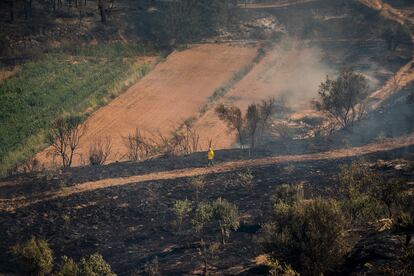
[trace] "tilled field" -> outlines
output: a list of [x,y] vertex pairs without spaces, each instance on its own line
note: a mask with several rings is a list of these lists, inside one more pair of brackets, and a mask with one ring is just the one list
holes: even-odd
[[[87,121],[87,130],[74,161],[74,165],[81,165],[83,160],[87,160],[89,147],[100,138],[110,137],[112,142],[112,154],[108,161],[112,162],[123,159],[126,152],[123,138],[134,133],[137,128],[146,134],[151,133],[156,136],[160,134],[167,136],[181,125],[183,121],[196,115],[201,107],[207,103],[212,93],[225,82],[233,78],[235,74],[256,56],[257,48],[253,45],[204,44],[195,46],[180,52],[175,52],[169,56],[145,77],[134,85],[126,92],[106,106],[94,113]],[[48,159],[45,152],[39,157],[43,160]]]

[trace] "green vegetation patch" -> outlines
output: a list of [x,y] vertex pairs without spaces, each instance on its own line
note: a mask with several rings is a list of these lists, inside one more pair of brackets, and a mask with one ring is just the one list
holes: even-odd
[[0,83],[0,174],[13,164],[24,161],[41,147],[45,132],[56,117],[64,113],[85,113],[105,104],[109,99],[114,97],[150,70],[150,65],[137,62],[137,56],[150,54],[142,46],[129,46],[120,44],[108,45],[70,48],[57,50],[51,53],[43,55],[36,60],[24,64],[17,75]]

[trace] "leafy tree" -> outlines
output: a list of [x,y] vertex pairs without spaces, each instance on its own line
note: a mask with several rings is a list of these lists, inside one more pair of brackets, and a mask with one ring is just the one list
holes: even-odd
[[206,225],[211,221],[213,214],[213,210],[211,204],[203,202],[199,204],[198,204],[193,217],[192,222],[194,229],[198,234],[202,234],[204,231]]
[[33,237],[23,245],[18,244],[12,247],[12,252],[17,258],[21,264],[20,268],[24,271],[33,275],[45,275],[51,272],[53,267],[53,252],[49,245],[45,240]]
[[237,206],[219,197],[214,203],[213,201],[212,207],[213,211],[212,218],[218,225],[220,230],[222,243],[224,246],[226,238],[230,237],[230,231],[239,229],[239,218]]
[[82,258],[79,265],[79,275],[82,276],[116,276],[116,274],[112,272],[112,270],[110,266],[99,253],[95,253],[86,258]]
[[320,85],[319,90],[320,101],[316,102],[316,106],[317,110],[323,111],[343,128],[351,127],[356,121],[361,119],[365,113],[365,106],[364,101],[368,95],[368,83],[365,77],[361,74],[349,69],[341,71],[338,77],[334,80],[328,79]]
[[233,204],[222,198],[219,198],[212,203],[200,203],[197,207],[195,211],[194,216],[192,220],[193,226],[196,232],[202,235],[207,226],[216,225],[220,232],[222,244],[225,244],[225,240],[229,237],[232,230],[237,230],[239,226],[239,218],[237,206]]
[[201,202],[194,211],[192,222],[194,231],[199,235],[200,241],[199,255],[202,259],[204,266],[204,275],[207,275],[208,265],[208,261],[215,258],[220,248],[220,244],[206,236],[205,230],[213,228],[214,229],[213,225],[216,225],[220,232],[222,244],[225,245],[225,239],[229,237],[232,230],[238,229],[239,225],[239,219],[237,207],[225,200],[219,198],[212,203]]
[[213,209],[211,204],[203,202],[198,204],[197,208],[195,210],[192,221],[193,228],[195,232],[199,235],[200,241],[200,246],[198,250],[199,255],[202,260],[204,268],[203,267],[204,275],[208,275],[208,264],[209,260],[215,257],[217,248],[216,245],[218,243],[208,241],[205,237],[205,231],[206,227],[210,224],[213,217]]
[[79,116],[75,116],[71,115],[73,116],[61,117],[54,121],[50,130],[49,134],[47,138],[50,145],[52,149],[52,154],[60,157],[64,168],[67,168],[71,166],[75,152],[79,145],[80,140],[86,131],[86,125],[82,122],[83,118]]

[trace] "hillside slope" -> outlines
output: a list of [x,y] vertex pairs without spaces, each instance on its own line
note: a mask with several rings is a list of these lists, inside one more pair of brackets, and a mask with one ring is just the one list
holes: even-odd
[[[89,148],[97,139],[109,136],[112,141],[112,150],[113,154],[108,161],[123,160],[126,153],[123,138],[133,133],[137,128],[146,133],[168,135],[179,127],[184,120],[196,115],[201,107],[208,102],[209,98],[214,91],[229,79],[233,78],[235,74],[255,57],[257,49],[255,46],[239,46],[219,44],[206,44],[195,46],[189,49],[171,54],[164,62],[160,64],[148,75],[111,103],[95,112],[87,121],[87,133],[83,138],[74,165],[80,165],[87,156]],[[47,159],[45,151],[38,156],[43,160]]]

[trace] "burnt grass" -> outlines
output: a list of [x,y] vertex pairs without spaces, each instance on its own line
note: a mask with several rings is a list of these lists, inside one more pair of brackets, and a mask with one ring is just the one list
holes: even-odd
[[[186,230],[179,234],[173,226],[174,216],[172,210],[173,205],[176,200],[190,199],[195,201],[195,192],[190,186],[188,177],[169,180],[151,181],[97,190],[39,203],[10,212],[0,212],[0,232],[2,236],[0,243],[0,271],[9,273],[16,271],[16,264],[10,252],[10,246],[26,240],[34,235],[48,240],[55,253],[55,259],[59,262],[60,256],[67,255],[77,260],[82,256],[99,251],[111,265],[114,271],[120,275],[135,275],[141,273],[146,263],[157,257],[162,273],[166,275],[180,275],[190,273],[201,266],[198,251],[197,239]],[[212,261],[212,270],[222,273],[235,274],[242,269],[251,269],[247,274],[262,273],[261,269],[256,269],[253,260],[262,250],[257,241],[261,222],[270,210],[270,199],[273,189],[278,185],[286,183],[304,183],[306,198],[336,196],[337,192],[336,186],[338,173],[341,165],[352,163],[352,158],[288,163],[259,167],[251,167],[250,170],[254,177],[251,188],[242,187],[231,182],[237,171],[205,175],[206,186],[199,196],[199,201],[211,201],[221,197],[237,205],[241,216],[241,228],[233,233],[228,244],[218,253],[218,257]],[[126,171],[134,167],[143,173],[156,169],[163,170],[184,166],[189,167],[203,165],[204,159],[200,154],[175,160],[153,160],[146,163],[133,163],[115,164],[117,170],[122,168]],[[390,160],[397,158],[414,161],[414,146],[361,156],[367,162],[375,162],[379,159]],[[98,168],[90,167],[70,170],[64,173],[67,183],[73,181],[71,185],[83,179],[92,178],[99,170],[104,171],[106,167]],[[378,167],[386,178],[396,177],[402,178],[409,182],[414,180],[414,173],[409,170],[399,170],[390,162],[384,162],[389,165]],[[44,187],[48,187],[48,182],[44,180]],[[164,164],[172,164],[167,169]]]

